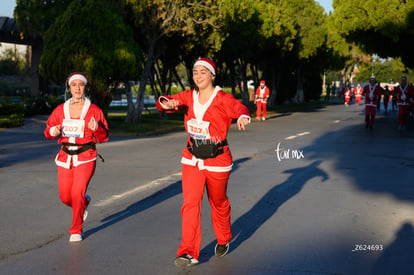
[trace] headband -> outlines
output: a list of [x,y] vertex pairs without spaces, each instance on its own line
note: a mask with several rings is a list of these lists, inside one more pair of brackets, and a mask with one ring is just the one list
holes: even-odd
[[69,77],[68,81],[68,85],[70,85],[70,83],[74,80],[81,80],[86,85],[88,82],[87,78],[84,75],[76,73]]

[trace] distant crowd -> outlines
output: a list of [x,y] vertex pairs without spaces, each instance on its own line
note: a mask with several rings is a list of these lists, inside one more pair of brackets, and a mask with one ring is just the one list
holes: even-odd
[[[391,110],[399,112],[398,119],[398,130],[406,130],[406,122],[409,116],[414,116],[414,87],[412,83],[408,84],[406,76],[402,76],[399,83],[392,85],[385,85],[382,87],[376,81],[375,77],[371,77],[369,83],[362,88],[361,83],[344,85],[339,94],[343,95],[344,104],[347,106],[355,100],[355,103],[359,106],[361,103],[361,98],[365,98],[366,114],[366,128],[373,129],[373,122],[375,118],[375,113],[381,110],[381,99],[382,101],[384,110],[386,115],[388,113],[388,109],[391,101]],[[337,93],[337,88],[334,82],[327,87],[325,101],[329,102],[331,94],[334,95]]]

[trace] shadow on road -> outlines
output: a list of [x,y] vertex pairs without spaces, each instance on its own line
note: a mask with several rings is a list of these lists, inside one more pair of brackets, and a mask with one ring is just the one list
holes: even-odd
[[380,275],[397,274],[408,274],[414,271],[414,253],[411,252],[414,246],[414,229],[412,224],[407,222],[408,223],[403,224],[400,230],[397,232],[395,241],[386,248],[383,253],[378,259],[373,269],[372,274]]
[[[317,166],[321,163],[320,159],[307,166],[299,168],[284,171],[284,173],[291,175],[286,181],[280,184],[277,184],[264,195],[250,210],[241,216],[232,224],[233,238],[230,244],[230,252],[238,248],[243,242],[247,240],[269,219],[277,212],[278,208],[297,194],[309,180],[315,177],[322,177],[322,181],[328,180],[328,175]],[[200,262],[207,262],[212,255],[210,251],[213,251],[217,241],[213,241],[201,250],[200,255]]]
[[46,140],[43,133],[46,125],[46,119],[43,115],[38,117],[28,118],[25,119],[24,126],[15,128],[10,128],[0,131],[0,168],[6,167],[25,162],[36,160],[50,159],[52,163],[55,156],[59,149],[59,145],[57,144],[57,140]]
[[[102,220],[102,224],[94,228],[92,228],[84,232],[84,236],[87,237],[93,234],[110,226],[130,217],[148,209],[181,193],[182,191],[181,180],[169,185],[153,194],[129,206],[123,210],[119,212],[113,214],[107,217]],[[240,164],[244,162],[249,160],[251,158],[241,158],[233,162],[233,171],[237,170]],[[176,214],[179,215],[179,213]]]
[[119,212],[113,214],[107,217],[102,220],[102,224],[94,228],[92,228],[84,232],[84,236],[87,237],[121,221],[148,209],[154,206],[181,193],[181,180],[169,185],[153,194],[129,206],[123,210]]

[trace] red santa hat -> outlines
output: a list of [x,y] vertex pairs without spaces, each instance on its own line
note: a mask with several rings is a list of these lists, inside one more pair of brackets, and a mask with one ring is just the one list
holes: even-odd
[[265,84],[265,80],[261,80],[260,83],[261,84]]
[[205,67],[215,76],[216,74],[216,69],[215,65],[213,61],[207,58],[201,58],[197,60],[194,65],[193,68],[193,70],[196,66],[201,65]]
[[75,73],[71,75],[68,79],[68,85],[70,85],[70,83],[74,80],[81,80],[86,85],[88,82],[87,78],[83,74],[77,73]]

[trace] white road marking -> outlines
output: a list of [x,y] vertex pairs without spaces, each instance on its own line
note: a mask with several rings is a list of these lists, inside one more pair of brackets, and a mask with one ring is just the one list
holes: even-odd
[[341,121],[339,120],[335,120],[334,123],[339,123]]
[[285,140],[290,140],[295,138],[298,137],[310,134],[311,133],[307,131],[307,132],[298,133],[298,134],[291,136],[286,137]]
[[140,186],[137,187],[127,191],[120,194],[113,195],[110,197],[106,199],[102,200],[95,204],[92,205],[94,206],[99,206],[99,207],[108,205],[116,201],[124,198],[133,194],[139,193],[140,192],[151,188],[161,184],[172,183],[176,182],[176,181],[181,179],[181,172],[179,173],[174,174],[158,179],[154,180],[144,185]]

